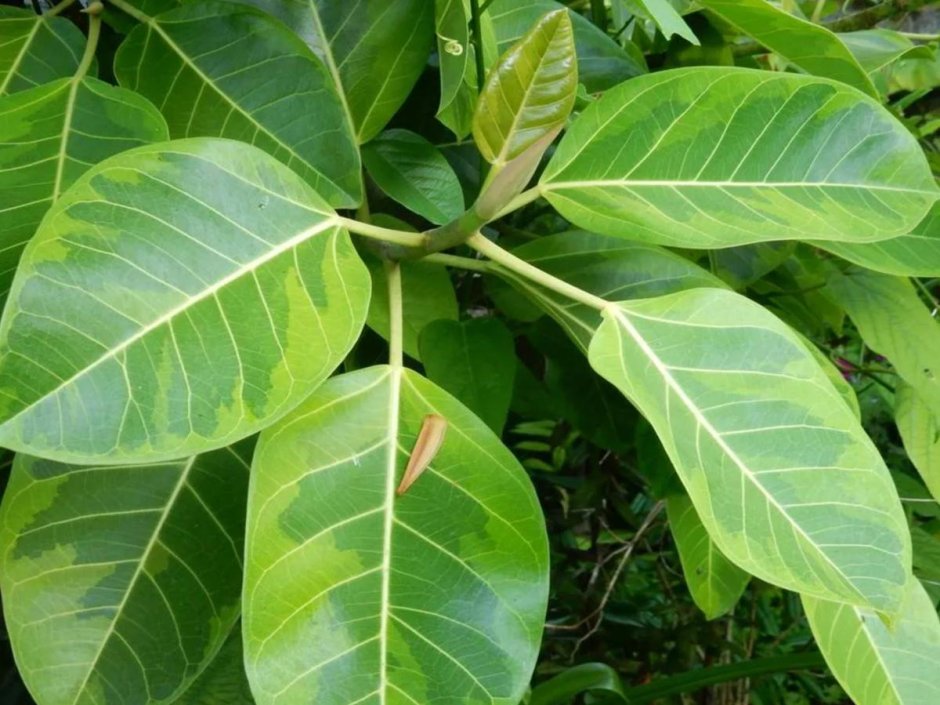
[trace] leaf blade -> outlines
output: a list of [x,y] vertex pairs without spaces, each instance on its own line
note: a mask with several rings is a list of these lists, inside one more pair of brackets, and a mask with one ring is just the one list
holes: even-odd
[[0,7],[0,96],[7,95],[72,75],[79,66],[84,44],[84,37],[74,24],[63,18],[38,15],[24,8]]
[[584,111],[566,133],[540,182],[544,196],[567,218],[580,227],[600,233],[661,244],[696,248],[723,247],[777,239],[820,239],[861,242],[882,240],[911,231],[939,195],[916,140],[876,102],[841,84],[826,79],[723,67],[699,67],[666,71],[634,79],[610,91]]
[[[163,701],[150,693],[180,694],[210,662],[238,618],[241,546],[252,440],[232,448],[159,465],[90,467],[71,466],[18,455],[2,509],[4,528],[0,536],[5,614],[13,633],[13,648],[32,693],[43,705],[91,705],[108,688],[133,702],[152,703]],[[203,531],[193,533],[192,521],[199,521]],[[53,668],[56,678],[42,676]]]
[[[467,703],[517,703],[534,664],[547,594],[547,549],[539,509],[524,472],[482,423],[450,397],[411,371],[381,366],[336,377],[327,382],[295,416],[265,434],[257,453],[249,510],[248,567],[244,599],[248,673],[259,704],[308,702],[312,694],[325,705],[393,692],[419,702],[457,694]],[[430,412],[448,419],[448,432],[436,459],[403,497],[395,499],[395,486],[423,419]],[[275,592],[291,601],[272,611],[266,608]],[[482,464],[493,469],[497,480],[472,472]],[[353,663],[359,665],[352,677],[335,678]],[[475,587],[461,587],[453,582],[460,575]],[[471,526],[483,531],[469,546]],[[341,502],[323,501],[325,496],[344,498]]]
[[[241,143],[203,138],[144,147],[113,157],[85,174],[55,206],[25,252],[0,329],[1,438],[6,446],[66,461],[127,462],[176,457],[229,444],[256,431],[294,406],[339,364],[361,331],[369,296],[368,274],[330,208],[296,175],[264,152]],[[95,408],[94,423],[85,409]]]
[[[245,5],[212,1],[190,4],[151,17],[138,12],[140,24],[122,44],[115,58],[115,73],[121,85],[138,92],[159,105],[169,125],[171,137],[223,137],[251,141],[295,170],[335,207],[355,207],[362,198],[359,155],[340,100],[327,69],[299,39],[279,23]],[[297,121],[296,115],[309,115],[312,123]]]
[[[883,462],[845,403],[799,339],[765,310],[732,292],[698,289],[650,300],[612,304],[588,351],[592,366],[633,401],[654,426],[712,538],[726,556],[747,572],[784,587],[892,612],[898,608],[910,570],[910,540],[899,499]],[[826,486],[813,481],[819,471],[827,472]],[[692,339],[684,331],[691,326],[697,333]],[[629,371],[648,371],[642,378]]]

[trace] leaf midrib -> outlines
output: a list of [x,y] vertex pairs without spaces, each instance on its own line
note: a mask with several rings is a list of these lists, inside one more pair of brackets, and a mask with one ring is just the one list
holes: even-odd
[[41,17],[37,17],[34,22],[34,27],[26,36],[23,46],[10,66],[7,74],[0,86],[0,95],[5,95],[5,92],[12,80],[35,38],[40,26],[44,21]]
[[536,187],[543,193],[555,190],[577,189],[595,187],[654,187],[679,188],[694,187],[717,188],[765,188],[772,189],[795,188],[832,188],[863,189],[871,191],[883,191],[922,195],[937,198],[940,194],[937,190],[894,187],[876,184],[831,182],[821,181],[787,182],[761,181],[708,181],[686,180],[635,180],[622,178],[620,179],[609,179],[558,181],[543,183]]
[[268,251],[261,256],[249,262],[230,273],[196,295],[187,299],[146,325],[117,345],[110,349],[47,392],[4,420],[0,426],[0,430],[8,428],[11,423],[31,410],[38,404],[53,396],[100,365],[112,359],[148,334],[171,321],[205,299],[215,295],[226,286],[255,271],[266,263],[304,243],[311,238],[338,225],[336,216],[331,216]]
[[106,646],[115,632],[116,626],[153,549],[182,490],[186,486],[189,474],[199,456],[195,455],[189,458],[181,470],[179,479],[170,496],[146,546],[143,551],[134,573],[128,583],[124,595],[116,608],[115,613],[109,626],[101,641],[97,652],[90,663],[88,670],[77,690],[71,705],[77,705],[98,665]]
[[[629,335],[654,367],[668,386],[679,399],[696,421],[749,481],[781,515],[787,519],[789,525],[814,549],[815,553],[823,558],[865,604],[870,604],[866,598],[824,551],[820,550],[799,524],[795,522],[779,503],[755,477],[751,471],[733,449],[729,447],[722,437],[671,374],[668,368],[629,320],[623,309],[612,303],[604,312],[618,323],[618,330],[623,330]],[[831,599],[826,596],[820,599]]]

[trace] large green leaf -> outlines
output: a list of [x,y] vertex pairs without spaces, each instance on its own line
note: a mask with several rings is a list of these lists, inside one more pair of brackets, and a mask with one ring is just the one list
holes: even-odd
[[827,290],[847,312],[869,348],[887,358],[905,381],[916,389],[917,393],[936,415],[940,416],[940,324],[931,316],[931,312],[920,299],[915,288],[907,279],[889,276],[854,267],[843,273],[833,272],[830,277]]
[[42,218],[59,195],[92,165],[114,154],[149,142],[167,139],[167,126],[156,108],[138,94],[87,77],[79,79],[62,79],[0,99],[0,300],[6,296],[23,247],[35,232]]
[[4,613],[19,667],[38,705],[83,705],[170,702],[206,667],[227,637],[238,616],[249,461],[253,440],[234,447],[163,464],[95,467],[69,465],[18,455],[0,512],[0,587],[3,591]]
[[933,705],[940,701],[940,681],[937,670],[940,665],[940,622],[933,602],[918,581],[912,577],[897,619],[887,626],[875,612],[848,605],[803,597],[803,604],[815,638],[833,673],[856,705]]
[[917,140],[881,106],[848,86],[826,79],[737,68],[700,67],[660,72],[632,80],[612,90],[585,110],[569,129],[542,177],[541,189],[552,204],[575,225],[609,235],[683,247],[710,248],[781,239],[818,239],[863,242],[885,239],[909,232],[922,219],[939,194]]
[[886,29],[878,28],[839,34],[839,38],[848,48],[859,63],[869,75],[877,74],[899,60],[908,58],[923,59],[930,59],[934,56],[929,46],[923,45],[916,45],[902,33]]
[[369,175],[387,195],[413,212],[440,226],[457,218],[464,212],[463,192],[457,176],[441,152],[422,136],[404,129],[394,129],[385,132],[362,147],[362,158]]
[[699,0],[699,4],[735,27],[739,31],[752,37],[772,51],[780,55],[807,73],[840,81],[850,85],[877,98],[878,92],[864,69],[838,36],[825,27],[793,15],[765,0]]
[[489,76],[485,87],[479,98],[473,124],[474,139],[482,155],[497,168],[501,168],[549,135],[554,135],[563,127],[574,105],[578,82],[572,27],[568,11],[560,9],[545,15],[505,53]]
[[[600,297],[610,300],[645,298],[697,287],[722,287],[721,281],[685,258],[658,247],[622,241],[582,231],[571,231],[537,239],[514,249],[513,254],[554,276]],[[557,321],[585,353],[588,349],[591,339],[602,320],[596,310],[540,286],[528,279],[498,267],[495,271]],[[506,295],[497,294],[501,306]]]
[[115,59],[115,74],[121,84],[150,98],[166,116],[171,137],[225,137],[248,142],[265,150],[296,171],[334,207],[356,206],[362,198],[358,150],[340,97],[329,72],[308,47],[280,23],[247,6],[211,0],[191,4],[151,17],[135,11],[142,24],[133,30],[121,46]]
[[686,584],[695,603],[708,619],[714,619],[732,611],[748,584],[750,576],[725,557],[712,539],[698,515],[692,502],[685,494],[668,497],[666,505],[670,529],[677,546]]
[[[604,91],[628,79],[647,72],[642,53],[628,41],[621,46],[583,16],[570,12],[577,55],[579,78],[591,93]],[[564,7],[554,0],[494,0],[485,14],[491,18],[500,55],[504,52],[535,25],[539,18],[546,13]]]
[[936,202],[922,221],[910,233],[888,240],[873,243],[819,242],[812,243],[849,261],[875,271],[902,276],[934,277],[940,275],[940,202]]
[[72,75],[79,66],[85,40],[81,32],[74,23],[60,17],[41,16],[22,8],[0,6],[0,96],[12,93]]
[[742,569],[777,585],[827,599],[835,599],[889,613],[898,609],[910,570],[910,540],[904,514],[886,467],[852,413],[798,336],[762,307],[735,293],[713,289],[696,289],[653,299],[611,304],[588,352],[592,366],[630,398],[655,428],[703,522],[719,549]]
[[0,445],[69,462],[135,462],[178,457],[229,444],[256,431],[292,409],[342,361],[362,328],[369,296],[369,276],[329,207],[298,176],[259,149],[233,141],[202,138],[144,147],[118,155],[91,169],[57,202],[26,249],[0,327]]
[[895,421],[911,463],[915,466],[933,497],[940,503],[940,425],[937,414],[923,401],[917,391],[909,385],[904,383],[897,385],[895,401]]
[[379,133],[405,100],[424,68],[433,43],[434,29],[434,0],[359,0],[353,1],[319,0],[237,0],[262,9],[277,17],[294,30],[321,59],[328,68],[349,112],[358,141],[363,144]]
[[427,325],[421,333],[419,341],[422,362],[429,379],[454,396],[499,435],[502,431],[509,410],[517,364],[513,336],[507,327],[496,318],[481,318],[462,321],[438,320]]
[[[249,678],[259,705],[385,703],[517,704],[527,686],[538,652],[548,590],[548,557],[544,523],[535,493],[518,462],[481,421],[439,388],[407,369],[379,366],[332,378],[292,415],[261,435],[250,491],[244,607],[246,658]],[[448,422],[443,444],[427,469],[403,496],[396,496],[396,486],[426,415],[439,414]]]

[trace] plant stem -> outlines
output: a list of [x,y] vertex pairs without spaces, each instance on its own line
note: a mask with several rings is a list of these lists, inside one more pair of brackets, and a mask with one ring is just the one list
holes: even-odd
[[54,16],[58,15],[75,3],[75,0],[63,0],[48,10],[48,12],[44,13],[44,16]]
[[357,234],[402,246],[419,248],[424,246],[425,238],[422,234],[391,229],[373,225],[348,218],[337,216],[338,224],[350,231]]
[[590,3],[593,23],[602,31],[606,33],[607,31],[607,12],[604,0],[591,0]]
[[[862,11],[854,13],[824,22],[821,25],[833,32],[847,32],[861,30],[870,28],[882,21],[903,14],[921,9],[936,0],[886,0],[885,2]],[[734,54],[739,56],[766,52],[765,47],[757,42],[747,42],[734,45],[732,49]]]
[[84,52],[72,80],[76,83],[80,81],[86,75],[94,60],[102,23],[100,14],[103,9],[102,3],[96,0],[88,6],[86,12],[89,17],[89,28]]
[[396,262],[386,261],[385,268],[388,287],[389,307],[389,364],[394,367],[403,367],[403,315],[401,273],[400,264]]
[[535,201],[542,196],[541,187],[537,185],[525,191],[518,195],[508,204],[501,210],[497,214],[493,220],[497,220]]
[[139,22],[146,24],[153,18],[138,9],[124,0],[107,0],[115,7]]
[[468,239],[467,243],[470,247],[484,255],[503,268],[517,273],[523,277],[554,291],[575,301],[601,311],[611,306],[609,302],[563,281],[535,267],[500,247],[478,232]]
[[812,13],[811,20],[814,23],[819,23],[827,0],[816,0],[816,4]]
[[921,41],[930,42],[940,40],[940,34],[927,34],[923,33],[901,32],[897,32],[906,38],[917,41]]
[[[474,55],[477,78],[477,84],[478,92],[482,94],[485,84],[485,65],[483,53],[483,43],[481,23],[481,19],[482,11],[479,4],[479,0],[470,0],[471,14],[471,25],[472,41],[474,48]],[[490,4],[486,2],[486,7]]]
[[491,267],[487,261],[443,253],[434,253],[423,258],[423,261],[435,263],[450,267],[462,269],[481,273],[485,273],[491,271]]

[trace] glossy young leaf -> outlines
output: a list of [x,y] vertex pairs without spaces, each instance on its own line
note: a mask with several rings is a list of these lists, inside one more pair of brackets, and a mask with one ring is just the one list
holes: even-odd
[[611,90],[585,110],[569,129],[542,177],[541,188],[547,199],[572,223],[604,234],[675,246],[698,248],[722,247],[779,239],[819,239],[858,242],[881,240],[910,232],[940,195],[916,139],[886,109],[849,87],[826,79],[737,68],[698,67],[661,72],[635,79]]
[[[723,282],[683,257],[658,247],[623,241],[581,231],[571,231],[541,238],[514,249],[513,254],[544,271],[593,294],[611,300],[647,298],[698,287],[723,287]],[[559,323],[583,352],[587,352],[591,339],[602,320],[596,310],[561,295],[499,267],[497,273]]]
[[174,701],[175,705],[256,705],[250,689],[245,671],[241,629],[237,623],[222,647],[202,673],[179,698]]
[[9,94],[73,75],[79,65],[85,42],[83,35],[75,24],[61,17],[42,16],[23,8],[0,6],[0,96]]
[[411,211],[438,225],[444,224],[459,217],[464,211],[463,193],[457,176],[445,158],[437,148],[422,136],[404,129],[393,129],[383,133],[362,148],[362,158],[369,175],[388,196]]
[[897,618],[888,626],[874,611],[803,596],[803,603],[810,626],[832,672],[856,705],[932,705],[940,700],[940,681],[937,677],[937,670],[940,665],[940,621],[932,600],[918,581],[912,577]]
[[55,205],[25,251],[0,329],[0,445],[69,462],[135,462],[178,457],[226,445],[257,431],[296,405],[342,361],[361,331],[369,298],[369,276],[329,207],[298,176],[259,149],[231,141],[201,138],[139,148],[116,156],[89,170]]
[[407,97],[424,68],[433,43],[434,27],[434,0],[359,0],[355,1],[317,0],[238,0],[264,10],[277,17],[294,30],[320,58],[328,69],[350,115],[358,143],[367,142],[382,130]]
[[[579,79],[590,93],[604,91],[630,78],[643,74],[647,71],[642,54],[630,43],[619,44],[584,17],[576,13],[570,13],[576,49]],[[493,0],[486,14],[491,18],[499,53],[503,53],[524,35],[546,13],[560,9],[564,6],[554,0]]]
[[739,567],[767,581],[800,592],[893,613],[899,608],[910,569],[910,537],[897,493],[878,452],[800,339],[786,326],[760,306],[737,294],[716,289],[697,289],[652,299],[610,305],[588,352],[592,366],[630,398],[655,428],[703,523],[721,551]]
[[868,347],[889,360],[903,380],[916,389],[918,394],[934,413],[940,416],[940,324],[932,317],[929,309],[920,299],[913,285],[906,279],[884,275],[858,268],[853,268],[843,273],[832,272],[827,290],[847,312]]
[[[445,267],[435,263],[419,261],[405,261],[400,264],[402,281],[403,331],[403,351],[416,360],[421,360],[419,338],[423,329],[433,321],[443,319],[456,321],[458,317],[458,303],[451,279]],[[389,333],[389,306],[387,276],[381,262],[371,257],[365,260],[372,278],[372,300],[369,307],[367,325],[387,340]]]
[[474,139],[483,157],[500,169],[547,136],[556,134],[564,125],[573,107],[578,84],[572,25],[567,10],[557,10],[545,15],[501,57],[495,68],[491,71],[478,102],[473,124]]
[[164,464],[96,467],[74,466],[18,455],[2,507],[0,586],[3,590],[4,612],[16,657],[32,693],[39,705],[93,705],[104,702],[148,703],[171,702],[207,666],[228,635],[238,616],[248,471],[253,440],[234,447]]
[[114,71],[121,85],[138,92],[156,103],[167,120],[171,137],[224,137],[249,142],[283,161],[315,188],[333,207],[354,207],[362,200],[359,155],[342,102],[328,70],[301,41],[278,22],[249,7],[233,3],[206,0],[151,17],[134,11],[141,23],[122,44],[116,56]]
[[740,31],[752,37],[773,52],[777,53],[807,73],[843,82],[877,98],[879,94],[865,70],[838,36],[825,27],[796,16],[764,0],[699,0],[699,4],[717,15]]
[[509,410],[517,364],[512,333],[502,322],[493,317],[461,321],[437,320],[424,327],[419,339],[422,361],[428,378],[457,399],[498,434],[502,432]]
[[0,300],[6,296],[23,248],[54,201],[89,167],[114,154],[143,144],[167,139],[166,123],[155,107],[137,93],[86,77],[79,79],[60,79],[44,85],[0,98]]
[[686,584],[695,603],[708,619],[715,619],[732,611],[750,581],[750,576],[725,557],[710,536],[687,495],[679,494],[668,498],[666,504],[669,526],[677,547]]
[[879,272],[902,276],[932,277],[940,275],[940,202],[936,202],[923,220],[910,233],[884,241],[862,244],[843,242],[814,242],[813,244],[858,265]]
[[[263,433],[256,456],[250,493],[244,606],[246,657],[249,678],[259,705],[378,703],[449,703],[517,705],[527,685],[537,656],[548,591],[548,558],[544,521],[533,490],[522,467],[484,424],[444,391],[407,369],[379,366],[332,378],[292,415]],[[394,493],[426,415],[441,415],[448,423],[443,445],[429,466],[404,495]]]
[[911,462],[915,466],[934,499],[940,502],[940,423],[937,415],[921,398],[917,390],[906,383],[897,385],[895,401],[895,421],[905,449]]

